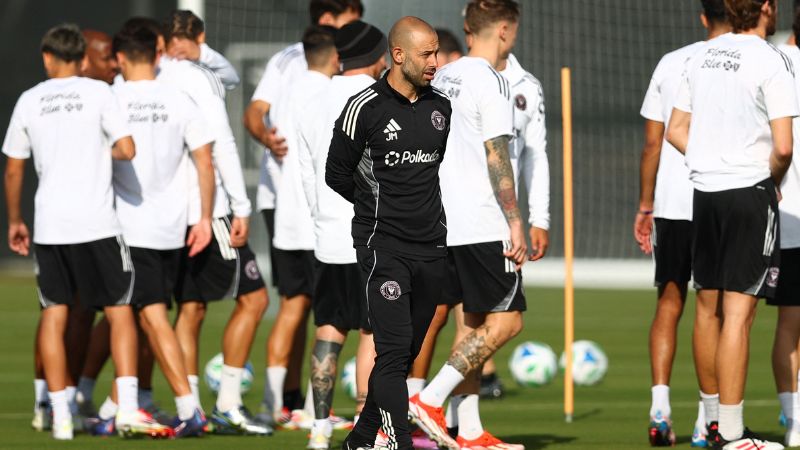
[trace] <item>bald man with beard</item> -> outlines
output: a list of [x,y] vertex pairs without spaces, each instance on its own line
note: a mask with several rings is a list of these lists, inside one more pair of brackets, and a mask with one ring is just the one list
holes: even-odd
[[[388,449],[413,449],[408,422],[408,395],[405,379],[422,343],[439,301],[446,272],[447,230],[439,183],[439,170],[448,137],[451,111],[450,100],[430,85],[436,71],[439,46],[437,34],[430,25],[418,18],[408,16],[399,20],[391,30],[388,43],[392,66],[385,76],[350,99],[335,124],[325,171],[326,184],[354,206],[352,233],[358,263],[365,279],[363,283],[377,356],[369,381],[368,395],[360,419],[342,446],[343,450],[372,449],[379,426],[385,432]],[[337,42],[347,33],[368,36],[370,31],[344,27],[337,36]]]
[[112,52],[112,40],[109,35],[101,31],[86,29],[81,31],[87,43],[86,53],[81,64],[81,76],[103,81],[109,84],[113,84],[113,81],[118,72],[117,62]]

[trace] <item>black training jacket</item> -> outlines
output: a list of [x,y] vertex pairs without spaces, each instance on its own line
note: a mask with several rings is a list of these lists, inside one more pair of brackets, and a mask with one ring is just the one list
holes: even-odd
[[383,77],[371,86],[350,98],[335,125],[326,164],[326,184],[353,204],[355,214],[352,225],[353,245],[386,250],[411,258],[434,258],[446,255],[446,220],[441,198],[438,171],[443,158],[450,126],[451,107],[449,99],[441,92],[431,87],[425,88],[414,104],[394,90]]

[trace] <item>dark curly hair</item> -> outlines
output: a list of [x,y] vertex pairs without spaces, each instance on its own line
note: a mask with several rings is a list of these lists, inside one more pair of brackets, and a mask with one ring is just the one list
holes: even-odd
[[727,22],[727,17],[725,7],[724,0],[701,0],[701,2],[703,13],[709,22],[714,23],[723,23]]
[[775,6],[775,0],[724,0],[727,15],[734,32],[740,32],[752,29],[758,26],[762,6],[766,3]]

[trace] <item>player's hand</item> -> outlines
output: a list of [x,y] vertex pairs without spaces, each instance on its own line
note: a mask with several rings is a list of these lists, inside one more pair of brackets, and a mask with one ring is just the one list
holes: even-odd
[[30,235],[28,229],[24,223],[20,221],[21,222],[11,223],[9,224],[8,237],[9,246],[10,250],[22,256],[26,256],[29,254],[30,242]]
[[203,251],[209,244],[212,238],[211,223],[210,219],[201,219],[196,225],[192,226],[187,239],[186,245],[189,246],[189,257],[193,257]]
[[230,239],[232,247],[237,248],[244,246],[247,242],[249,233],[249,218],[245,217],[234,217],[231,226],[231,230]]
[[529,255],[529,261],[536,261],[544,257],[549,245],[549,235],[548,230],[543,229],[532,226],[529,231],[531,243],[531,252]]
[[651,239],[653,224],[653,217],[652,213],[645,214],[640,211],[636,214],[634,226],[634,236],[641,250],[648,255],[652,253],[652,244]]
[[286,139],[277,133],[277,128],[274,127],[267,130],[267,134],[265,140],[265,144],[270,150],[274,157],[280,161],[288,152],[288,147],[286,143]]
[[527,259],[527,245],[523,228],[522,223],[519,219],[514,221],[510,222],[511,248],[504,252],[504,256],[515,263],[516,267],[516,270],[519,270]]

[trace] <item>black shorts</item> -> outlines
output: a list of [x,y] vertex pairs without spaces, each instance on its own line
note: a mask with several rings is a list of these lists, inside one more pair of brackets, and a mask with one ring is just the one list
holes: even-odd
[[280,295],[289,298],[300,295],[306,295],[311,296],[314,291],[314,277],[315,259],[313,251],[307,250],[284,250],[273,248],[274,255],[272,261],[278,273],[278,280],[277,287]]
[[254,254],[247,244],[238,248],[230,247],[230,220],[226,217],[213,219],[212,223],[213,237],[210,244],[199,254],[189,259],[187,247],[182,250],[175,292],[176,302],[195,301],[207,302],[229,298],[233,298],[250,293],[265,287]]
[[507,240],[491,242],[448,247],[448,260],[451,267],[445,290],[445,303],[452,304],[457,299],[462,299],[464,312],[483,313],[527,310],[523,287],[521,271],[515,270],[514,264],[503,255],[510,244]]
[[780,275],[774,298],[768,298],[766,302],[770,305],[777,306],[800,306],[800,248],[792,248],[790,249],[782,249],[780,259]]
[[57,305],[74,305],[78,296],[80,305],[97,310],[110,306],[128,305],[132,302],[134,271],[129,250],[121,236],[117,236],[79,244],[53,245],[34,244],[35,269],[37,281],[39,301],[42,308]]
[[130,252],[135,272],[134,289],[132,305],[138,308],[142,308],[151,304],[162,303],[170,305],[177,277],[182,250],[158,250],[134,247],[130,247]]
[[271,283],[271,285],[277,288],[279,279],[278,273],[276,265],[275,249],[272,244],[272,240],[275,234],[275,228],[274,224],[275,218],[275,209],[263,209],[261,213],[267,229],[268,237],[267,241],[269,249]]
[[662,287],[668,283],[673,282],[685,288],[691,278],[692,266],[692,222],[685,220],[672,220],[655,217],[652,236],[653,249],[655,265],[655,286]]
[[315,287],[312,299],[312,306],[314,314],[314,322],[316,326],[331,325],[342,330],[355,330],[362,329],[370,331],[367,315],[367,306],[364,300],[364,280],[361,269],[357,263],[349,264],[327,264],[315,259]]
[[715,192],[694,191],[693,265],[695,288],[737,292],[760,297],[773,297],[780,273],[779,228],[778,201],[774,183],[770,178],[751,187]]

